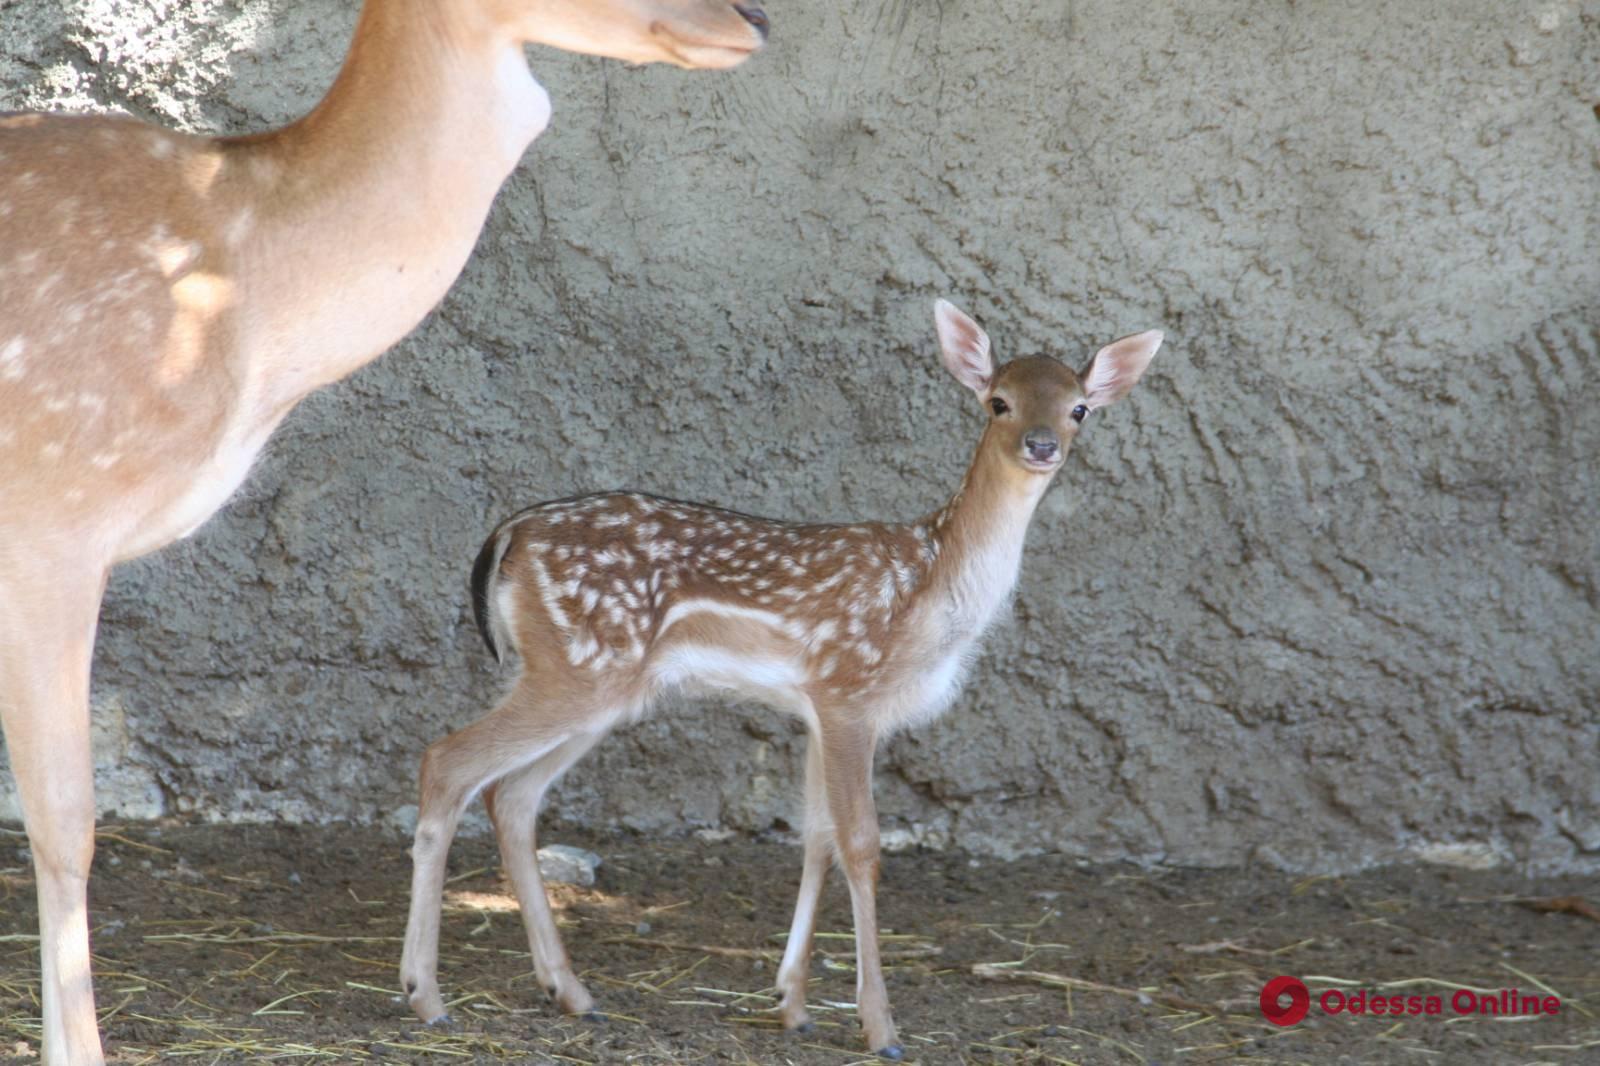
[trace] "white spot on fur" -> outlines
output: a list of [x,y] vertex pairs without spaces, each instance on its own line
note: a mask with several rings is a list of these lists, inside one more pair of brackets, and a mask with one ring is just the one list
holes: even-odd
[[559,630],[568,633],[572,631],[571,623],[561,606],[557,594],[542,560],[535,558],[530,567],[533,574],[541,602],[551,620]]
[[764,625],[782,632],[787,620],[772,612],[709,599],[690,599],[674,604],[663,617],[659,627],[659,632],[664,633],[683,618],[700,613],[708,613],[722,617],[742,620]]
[[568,645],[568,661],[574,665],[580,665],[599,651],[599,645],[589,633],[583,633]]
[[253,229],[254,223],[253,209],[245,207],[231,218],[225,227],[224,238],[228,244],[236,246],[244,241]]
[[162,274],[170,280],[188,271],[199,257],[201,250],[200,243],[193,241],[181,241],[153,249],[154,257]]
[[10,339],[0,350],[0,379],[17,381],[25,375],[25,366],[23,355],[26,348],[26,340],[19,335]]
[[810,592],[815,593],[821,593],[833,588],[845,580],[847,575],[846,571],[841,569],[835,572],[832,576],[821,582],[811,587]]

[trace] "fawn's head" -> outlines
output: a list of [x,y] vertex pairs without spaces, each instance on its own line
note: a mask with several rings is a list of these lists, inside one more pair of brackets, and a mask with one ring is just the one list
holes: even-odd
[[1019,476],[1048,478],[1058,470],[1084,420],[1094,411],[1124,397],[1138,381],[1162,342],[1163,334],[1154,329],[1117,340],[1100,349],[1080,374],[1050,356],[1024,357],[996,366],[987,334],[974,320],[942,298],[935,303],[935,320],[945,366],[955,378],[978,395],[991,419],[979,448],[994,450]]
[[769,21],[756,0],[522,0],[495,0],[496,6],[514,15],[509,21],[521,27],[524,39],[571,51],[639,63],[664,62],[687,68],[723,69],[738,65],[765,45]]

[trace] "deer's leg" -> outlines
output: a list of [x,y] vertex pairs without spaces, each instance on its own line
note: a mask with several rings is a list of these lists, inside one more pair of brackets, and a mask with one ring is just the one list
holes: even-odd
[[593,999],[573,971],[554,920],[538,864],[536,835],[538,812],[547,788],[601,739],[595,734],[576,735],[528,766],[505,777],[484,791],[484,799],[496,832],[503,861],[516,892],[528,937],[536,975],[542,987],[565,1013],[586,1014],[593,1010]]
[[448,850],[465,805],[485,786],[546,756],[568,740],[573,726],[558,715],[541,713],[518,700],[515,691],[489,715],[430,746],[424,755],[420,775],[418,822],[414,838],[412,894],[401,967],[401,984],[415,1013],[430,1024],[448,1020],[437,982],[438,933]]
[[42,970],[42,1061],[48,1066],[82,1066],[103,1063],[94,1005],[88,934],[87,885],[94,848],[94,801],[88,700],[90,663],[105,571],[81,575],[51,566],[48,589],[0,580],[0,720],[17,786],[35,871]]
[[857,1009],[869,1047],[881,1056],[895,1061],[903,1056],[889,1009],[880,958],[875,896],[879,867],[879,833],[872,791],[872,770],[876,736],[870,723],[836,722],[822,726],[823,767],[828,806],[833,819],[835,843],[851,896],[857,957]]
[[779,1013],[785,1027],[792,1030],[808,1030],[810,1020],[805,1004],[817,910],[831,856],[833,841],[833,825],[827,802],[820,743],[814,730],[808,744],[805,775],[804,848],[803,872],[794,915],[776,981],[781,998]]

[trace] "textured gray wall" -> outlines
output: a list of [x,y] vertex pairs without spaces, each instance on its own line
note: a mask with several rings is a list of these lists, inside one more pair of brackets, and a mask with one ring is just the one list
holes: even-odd
[[[464,575],[484,532],[509,509],[540,498],[621,484],[795,518],[912,517],[953,489],[981,417],[937,367],[928,304],[946,294],[988,322],[1002,356],[1048,350],[1079,360],[1111,336],[1160,325],[1169,341],[1140,390],[1086,434],[1036,523],[1012,623],[997,632],[965,695],[945,719],[891,743],[879,766],[883,822],[901,840],[1204,864],[1251,859],[1326,870],[1415,855],[1600,870],[1600,387],[1600,4],[1557,0],[1253,3],[1224,0],[859,0],[771,3],[775,32],[770,52],[726,76],[637,69],[539,51],[532,63],[555,97],[556,119],[505,190],[466,274],[442,308],[392,355],[294,413],[240,496],[195,539],[118,572],[108,597],[95,684],[104,808],[128,815],[191,811],[220,819],[380,819],[411,800],[417,755],[430,740],[480,714],[500,685],[467,620]],[[337,0],[0,1],[0,105],[117,108],[190,128],[236,130],[284,121],[311,105],[333,75],[354,11]],[[705,825],[758,830],[790,816],[803,740],[786,721],[758,708],[697,708],[657,717],[606,743],[552,798],[557,819],[662,831]]]

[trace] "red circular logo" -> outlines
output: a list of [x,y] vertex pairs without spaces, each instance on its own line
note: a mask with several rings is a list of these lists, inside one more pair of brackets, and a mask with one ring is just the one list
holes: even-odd
[[[1298,1023],[1308,1014],[1310,999],[1308,989],[1300,979],[1289,976],[1278,976],[1269,981],[1261,991],[1260,1004],[1264,1017],[1275,1025],[1287,1027]],[[1281,999],[1286,993],[1289,1000],[1287,1006],[1282,1005]]]

